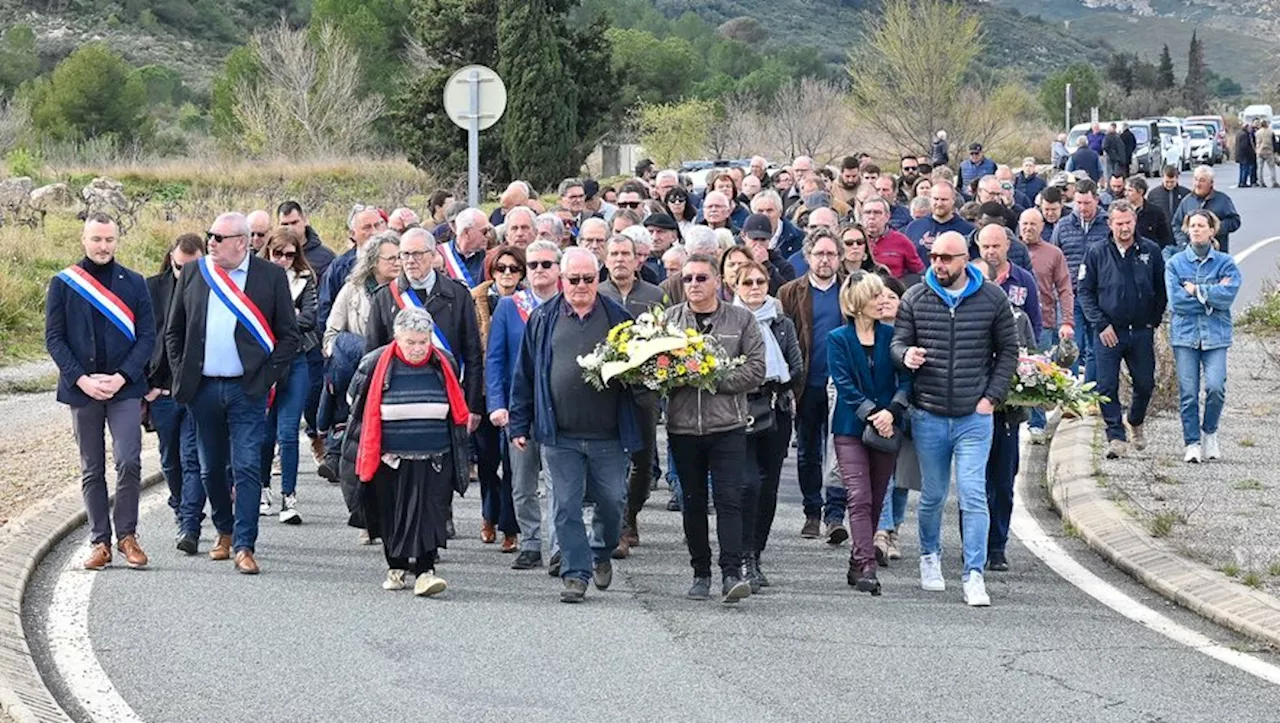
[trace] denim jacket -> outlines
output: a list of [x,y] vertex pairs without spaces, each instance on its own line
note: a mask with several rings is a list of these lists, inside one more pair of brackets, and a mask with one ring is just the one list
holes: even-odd
[[[1204,259],[1198,258],[1190,247],[1171,256],[1165,267],[1165,280],[1169,301],[1172,308],[1172,322],[1170,328],[1170,342],[1172,346],[1210,350],[1231,346],[1233,325],[1231,309],[1241,284],[1241,276],[1232,256],[1212,249]],[[1193,296],[1183,287],[1187,281],[1197,286]]]

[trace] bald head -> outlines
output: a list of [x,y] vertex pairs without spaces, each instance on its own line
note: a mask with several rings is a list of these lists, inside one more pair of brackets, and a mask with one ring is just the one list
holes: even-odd
[[255,252],[261,249],[265,241],[267,234],[270,230],[271,226],[271,216],[264,210],[255,210],[248,214],[247,219],[250,229],[250,242]]
[[936,253],[941,254],[967,254],[968,244],[964,236],[957,232],[949,231],[938,236],[935,240],[931,250]]
[[818,226],[824,227],[834,232],[839,226],[839,217],[833,209],[826,207],[820,207],[812,211],[809,216],[808,227],[811,229]]
[[1029,245],[1033,245],[1041,242],[1041,237],[1045,224],[1045,220],[1042,213],[1037,209],[1033,208],[1025,210],[1020,216],[1018,228],[1020,240]]

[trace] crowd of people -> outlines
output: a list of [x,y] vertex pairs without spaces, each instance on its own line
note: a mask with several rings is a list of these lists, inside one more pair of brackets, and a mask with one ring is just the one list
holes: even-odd
[[[704,190],[647,162],[616,188],[588,179],[565,179],[548,208],[524,182],[512,182],[489,214],[436,192],[423,213],[358,204],[349,211],[345,249],[337,256],[321,242],[299,205],[217,216],[205,234],[175,238],[157,274],[147,279],[115,261],[119,227],[108,216],[90,215],[83,228],[84,258],[55,276],[47,297],[47,346],[61,373],[57,396],[72,409],[91,533],[88,570],[107,567],[116,548],[131,568],[149,564],[136,536],[142,427],[156,433],[180,552],[198,554],[207,504],[215,538],[208,557],[256,575],[260,517],[301,524],[298,476],[302,429],[321,476],[340,486],[360,543],[383,544],[386,588],[430,596],[447,589],[437,555],[458,532],[451,501],[478,479],[482,504],[479,539],[511,554],[514,570],[548,568],[570,604],[612,584],[613,564],[641,546],[640,515],[664,474],[672,493],[666,509],[681,512],[693,578],[688,598],[709,599],[714,585],[709,511],[714,509],[721,601],[733,604],[770,585],[763,558],[774,523],[781,475],[794,438],[804,537],[851,546],[846,582],[857,590],[880,595],[879,569],[903,558],[899,535],[912,489],[918,491],[920,586],[943,591],[942,510],[954,476],[961,515],[963,599],[971,606],[990,605],[984,575],[1010,569],[1006,550],[1023,421],[1037,444],[1047,437],[1046,412],[1005,405],[1021,350],[1051,349],[1074,339],[1082,375],[1099,383],[1110,458],[1144,446],[1143,423],[1154,385],[1156,328],[1167,321],[1176,358],[1187,462],[1217,459],[1233,302],[1241,277],[1226,249],[1241,220],[1206,166],[1195,169],[1193,189],[1182,188],[1172,167],[1156,189],[1117,166],[1102,189],[1088,173],[1047,170],[1028,157],[1016,173],[973,145],[955,172],[941,132],[929,156],[903,155],[896,176],[860,155],[829,169],[804,156],[773,170],[763,158],[709,174]],[[593,351],[618,324],[660,307],[673,324],[713,337],[740,362],[711,390],[683,386],[666,397],[614,382],[599,390],[588,383],[576,359]],[[118,473],[114,515],[108,506],[103,439],[109,428]],[[1133,382],[1125,416],[1118,387],[1122,361]],[[278,461],[279,502],[270,490]]]

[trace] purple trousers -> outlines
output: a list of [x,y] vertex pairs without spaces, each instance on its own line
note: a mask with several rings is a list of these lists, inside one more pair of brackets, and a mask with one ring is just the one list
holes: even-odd
[[873,538],[881,512],[889,481],[894,472],[897,455],[874,450],[864,445],[860,439],[851,436],[837,435],[833,438],[835,452],[846,493],[846,501],[851,540],[851,566],[863,572],[875,569],[877,565],[874,552]]

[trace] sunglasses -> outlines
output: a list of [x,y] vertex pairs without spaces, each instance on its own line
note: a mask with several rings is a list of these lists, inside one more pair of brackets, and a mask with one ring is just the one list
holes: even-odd
[[515,265],[498,264],[494,266],[494,271],[500,274],[505,273],[516,274],[524,270],[519,265]]
[[297,255],[297,251],[287,251],[273,250],[271,253],[272,258],[294,260]]
[[635,209],[641,207],[641,202],[637,201],[630,201],[628,202],[618,202],[616,205],[622,208],[631,209]]
[[953,260],[963,258],[967,259],[969,254],[954,254],[930,253],[929,257],[931,261],[940,261],[944,263],[949,263]]
[[919,166],[903,166],[902,169],[903,173],[908,172],[918,171]]
[[574,276],[568,276],[564,277],[565,281],[572,286],[577,286],[580,284],[591,284],[599,280],[597,275],[576,275]]
[[668,205],[675,204],[682,204],[682,205],[686,203],[686,199],[679,197],[674,197],[667,200]]
[[758,287],[765,286],[769,283],[767,279],[756,277],[758,278],[746,279],[739,282],[741,286],[750,287]]
[[255,239],[260,238],[264,238],[267,236],[267,232],[251,232],[250,237]]
[[843,242],[844,246],[849,247],[858,246],[862,246],[866,244],[865,239],[860,238],[858,239],[845,239]]
[[244,236],[243,234],[230,234],[224,235],[211,232],[206,232],[206,242],[211,243],[221,243],[227,240],[237,238]]
[[684,284],[699,283],[706,283],[711,277],[707,274],[691,274],[682,276],[682,281]]
[[526,266],[528,270],[532,271],[540,268],[546,270],[551,269],[558,262],[550,260],[543,260],[541,261],[531,261],[527,262]]

